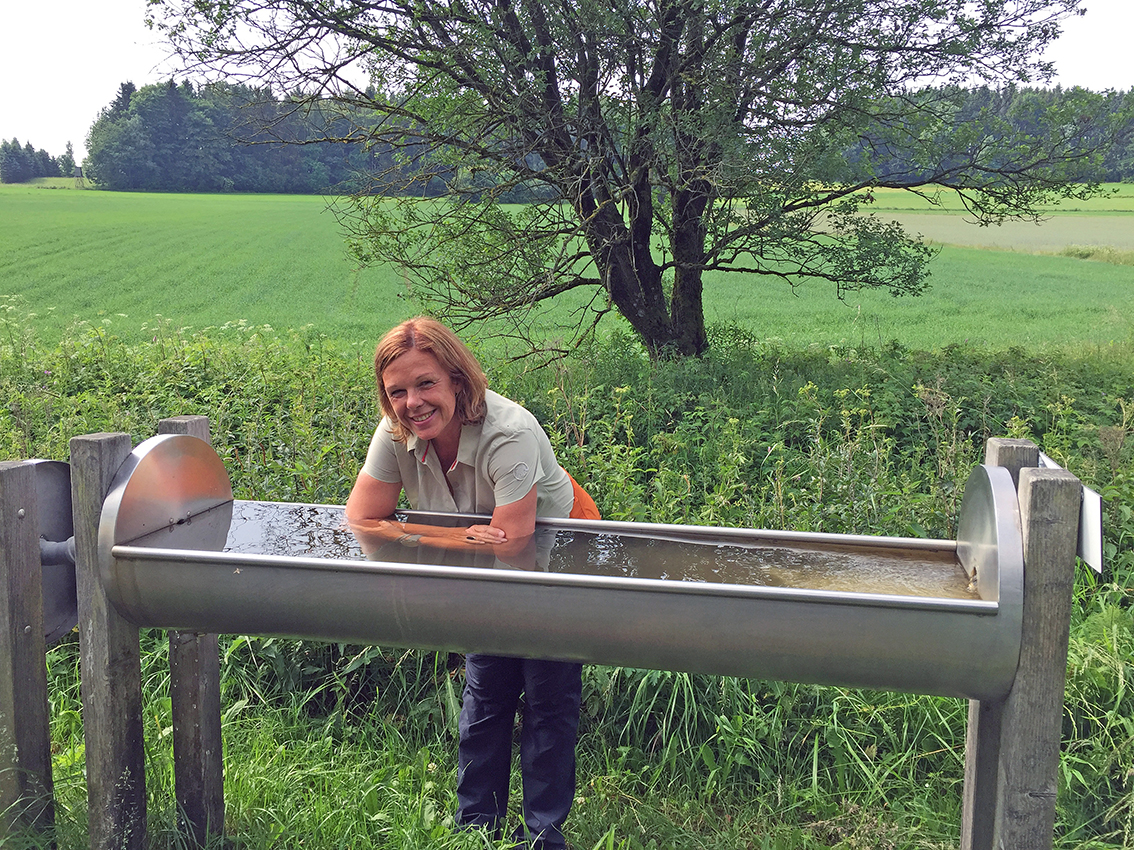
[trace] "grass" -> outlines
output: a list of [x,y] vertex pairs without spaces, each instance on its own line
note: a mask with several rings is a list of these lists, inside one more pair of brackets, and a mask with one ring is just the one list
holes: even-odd
[[1134,331],[1134,292],[1128,267],[1054,256],[945,246],[931,264],[931,290],[918,298],[895,298],[884,292],[850,292],[843,303],[804,286],[797,296],[776,287],[765,287],[758,298],[743,280],[725,279],[713,290],[705,311],[710,322],[734,323],[768,339],[780,339],[791,345],[881,346],[893,340],[912,348],[935,348],[950,344],[972,343],[1035,349],[1069,346],[1104,347],[1129,341]]
[[1134,251],[1120,251],[1108,246],[1100,247],[1089,245],[1073,245],[1063,249],[1059,252],[1061,256],[1067,256],[1085,260],[1093,260],[1112,264],[1129,266],[1134,265]]
[[[1107,576],[1079,575],[1068,672],[1057,847],[1078,850],[1125,847],[1134,832],[1134,710],[1126,684],[1134,674],[1134,628],[1129,605],[1134,563],[1134,356],[1129,345],[1074,352],[1009,352],[969,344],[926,353],[893,346],[860,349],[786,346],[726,327],[705,360],[652,365],[632,341],[618,335],[553,368],[526,371],[498,360],[488,362],[492,386],[523,402],[546,423],[562,462],[593,491],[607,518],[908,536],[952,537],[960,486],[989,435],[1029,436],[1106,497]],[[958,835],[966,704],[961,700],[618,668],[587,667],[577,798],[568,829],[581,850],[952,848]],[[504,850],[451,827],[456,769],[450,698],[460,687],[460,658],[395,649],[229,636],[221,640],[229,849],[381,847]],[[31,331],[32,321],[10,312],[0,340],[0,456],[66,458],[68,436],[111,429],[148,437],[160,417],[193,412],[211,416],[214,440],[241,498],[342,503],[360,462],[375,414],[368,365],[355,345],[237,325],[127,342],[101,326],[75,328],[55,343]],[[73,638],[49,653],[60,850],[85,846],[85,799],[76,643]],[[181,850],[173,796],[164,638],[144,634],[145,727],[151,845],[156,850]]]
[[[1056,216],[1087,214],[1121,214],[1134,213],[1134,183],[1104,184],[1102,193],[1087,200],[1067,200],[1046,209],[1046,213]],[[872,191],[875,200],[872,208],[879,211],[891,210],[931,211],[945,214],[963,212],[963,204],[954,193],[944,192],[938,195],[923,196],[899,189],[880,188]]]
[[0,186],[0,215],[7,222],[0,240],[0,271],[5,295],[18,293],[39,313],[44,327],[55,335],[75,320],[95,322],[113,316],[122,331],[132,330],[137,337],[161,315],[179,326],[205,327],[243,319],[251,324],[295,328],[311,324],[342,339],[371,339],[389,325],[412,314],[396,276],[383,269],[356,270],[349,262],[325,199],[309,196],[265,195],[215,196],[117,193],[93,191],[47,191],[30,186]]
[[[0,185],[0,214],[7,223],[0,236],[0,296],[18,295],[37,315],[36,326],[55,337],[75,321],[112,324],[115,334],[134,339],[152,337],[160,316],[176,328],[199,329],[238,321],[282,329],[310,328],[333,339],[368,344],[387,327],[415,311],[397,274],[390,269],[354,269],[345,256],[341,237],[323,199],[308,196],[176,195],[47,190],[36,185]],[[705,311],[712,323],[735,323],[764,337],[798,345],[877,345],[894,340],[907,347],[926,349],[969,340],[1024,346],[1078,344],[1104,346],[1129,339],[1132,294],[1128,268],[1108,261],[1134,249],[1134,188],[1120,185],[1120,196],[1092,203],[1091,215],[1060,215],[1041,226],[977,229],[958,216],[902,212],[896,199],[880,192],[879,215],[900,217],[935,241],[980,246],[969,234],[1005,236],[994,251],[948,245],[932,265],[931,292],[920,298],[896,299],[880,292],[849,293],[844,304],[827,288],[812,283],[793,293],[789,287],[726,274],[708,276]],[[1073,246],[1088,246],[1097,262],[1053,254]],[[935,228],[917,226],[919,214]]]

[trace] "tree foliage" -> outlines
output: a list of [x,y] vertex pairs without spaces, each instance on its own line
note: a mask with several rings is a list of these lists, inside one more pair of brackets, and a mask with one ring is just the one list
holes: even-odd
[[60,163],[45,150],[35,148],[30,141],[23,145],[16,139],[0,141],[0,183],[22,183],[36,178],[60,176]]
[[389,145],[401,154],[398,170],[418,184],[445,181],[446,194],[428,203],[410,191],[394,202],[363,194],[342,211],[356,256],[365,261],[399,263],[418,293],[455,324],[492,316],[521,319],[539,302],[576,289],[584,293],[575,332],[584,332],[608,310],[622,314],[654,355],[703,353],[708,343],[701,299],[707,271],[741,274],[751,281],[826,282],[839,292],[877,286],[900,296],[925,289],[932,250],[894,224],[869,215],[872,187],[900,187],[933,197],[954,191],[982,224],[1037,215],[1041,204],[1090,193],[1111,136],[1103,97],[1077,91],[1037,110],[1027,133],[991,108],[967,114],[963,85],[1031,83],[1051,73],[1038,57],[1081,0],[578,0],[567,4],[543,0],[150,0],[152,21],[192,66],[269,85],[302,101],[339,104],[353,126],[334,138]]
[[87,176],[111,190],[194,192],[217,191],[312,193],[352,190],[357,173],[385,169],[389,165],[362,144],[348,145],[321,143],[320,139],[348,129],[326,126],[336,118],[317,106],[272,96],[272,92],[224,83],[195,86],[188,81],[169,81],[136,89],[132,83],[122,83],[114,100],[103,109],[88,133]]
[[66,144],[65,151],[57,160],[61,177],[72,177],[74,174],[74,170],[76,163],[72,144],[69,140]]

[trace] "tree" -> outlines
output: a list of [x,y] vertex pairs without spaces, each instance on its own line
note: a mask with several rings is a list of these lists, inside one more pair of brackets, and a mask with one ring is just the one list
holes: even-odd
[[72,143],[69,140],[66,144],[65,151],[58,159],[58,167],[60,171],[60,175],[64,177],[72,177],[74,173],[75,161]]
[[320,143],[322,135],[349,132],[349,121],[337,129],[327,125],[343,122],[338,109],[325,114],[316,105],[297,114],[296,105],[289,97],[278,101],[268,92],[222,83],[196,87],[190,83],[169,81],[137,89],[123,83],[115,100],[101,111],[88,134],[87,174],[106,189],[189,192],[197,191],[320,192],[342,189],[360,169],[376,170],[381,153],[359,141],[348,145]]
[[18,183],[29,179],[30,175],[25,164],[24,149],[14,137],[10,142],[6,140],[0,143],[0,183]]
[[[191,67],[289,91],[296,107],[339,104],[348,116],[369,115],[336,138],[389,144],[402,153],[396,174],[413,182],[395,202],[363,194],[339,211],[360,261],[399,263],[417,293],[458,326],[487,316],[522,318],[538,303],[574,290],[583,292],[575,333],[584,333],[612,308],[625,317],[653,356],[699,354],[708,346],[701,298],[707,272],[731,272],[751,280],[826,281],[840,294],[869,286],[912,295],[925,289],[932,250],[891,222],[868,215],[872,188],[897,186],[938,200],[941,191],[955,191],[981,224],[1037,215],[1040,206],[1057,198],[1086,196],[1098,187],[1088,179],[1107,141],[1102,108],[1089,94],[1034,113],[1037,125],[1024,133],[990,109],[961,121],[962,85],[1042,81],[1052,70],[1038,59],[1078,0],[511,0],[150,0],[151,19]],[[417,188],[444,183],[444,196],[424,202]],[[520,195],[528,201],[517,209],[500,202]],[[390,187],[389,175],[375,175],[375,186]]]
[[132,99],[137,90],[135,85],[131,81],[127,81],[120,84],[119,90],[115,98],[106,111],[107,116],[113,120],[118,120],[124,118],[127,113]]
[[10,141],[0,142],[0,183],[16,183],[28,181],[40,177],[60,176],[58,161],[43,149],[37,150],[30,141],[22,146],[15,138]]
[[88,153],[85,163],[85,174],[92,180],[108,188],[120,190],[135,190],[155,187],[160,170],[153,160],[154,146],[140,116],[127,114],[115,119],[105,112],[95,122],[88,133],[86,142]]

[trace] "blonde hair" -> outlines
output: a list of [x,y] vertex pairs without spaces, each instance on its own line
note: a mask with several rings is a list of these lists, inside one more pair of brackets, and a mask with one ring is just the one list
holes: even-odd
[[404,443],[411,434],[398,419],[384,386],[383,373],[392,362],[412,348],[432,354],[457,387],[455,414],[462,424],[476,424],[483,421],[486,413],[485,394],[487,387],[487,379],[477,359],[463,342],[448,327],[429,317],[419,316],[404,321],[387,332],[377,344],[374,357],[374,366],[381,408],[391,424],[395,440]]

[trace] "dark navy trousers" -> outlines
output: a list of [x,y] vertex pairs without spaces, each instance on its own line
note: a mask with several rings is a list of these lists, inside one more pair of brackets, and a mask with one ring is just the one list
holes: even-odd
[[556,848],[565,846],[562,829],[575,795],[575,750],[581,700],[581,663],[468,654],[465,661],[466,684],[459,724],[458,825],[485,826],[499,836],[506,820],[514,724],[520,696],[524,694],[520,744],[524,825],[536,847]]

